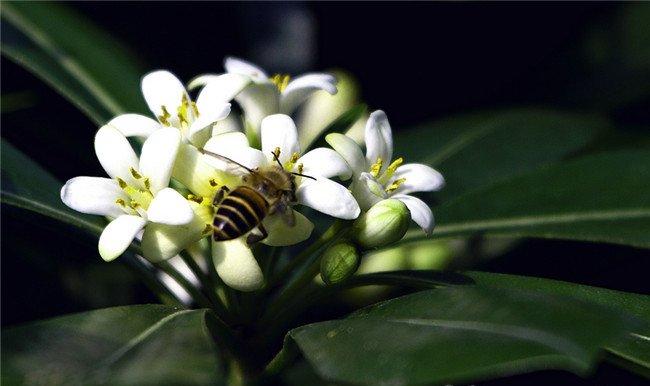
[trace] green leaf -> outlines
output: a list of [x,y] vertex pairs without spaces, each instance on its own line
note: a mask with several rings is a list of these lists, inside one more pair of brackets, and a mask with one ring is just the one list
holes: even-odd
[[62,4],[47,2],[38,3],[20,2],[4,2],[2,16],[7,23],[3,23],[2,44],[2,52],[8,57],[37,75],[48,83],[72,102],[98,124],[102,124],[114,116],[126,112],[138,112],[147,111],[140,93],[139,82],[143,73],[129,52],[118,42],[107,33],[92,24],[88,19]]
[[[650,242],[650,151],[621,151],[590,156],[541,169],[461,196],[442,205],[434,211],[438,225],[433,232],[433,237],[471,236],[480,234],[506,236],[555,238],[614,243],[649,248]],[[425,239],[421,232],[414,231],[407,234],[407,240],[420,240]]]
[[104,223],[100,218],[86,215],[72,210],[63,204],[59,195],[62,185],[57,179],[35,162],[3,139],[1,151],[2,162],[0,166],[2,171],[2,203],[32,211],[81,228],[95,235],[99,235],[103,228]]
[[207,310],[185,310],[178,308],[156,305],[136,305],[103,309],[60,317],[6,330],[2,332],[3,361],[2,372],[3,383],[12,384],[148,384],[221,384],[223,377],[220,360],[205,321]]
[[607,121],[597,116],[531,108],[481,112],[456,116],[408,131],[400,132],[395,136],[396,156],[405,156],[407,162],[421,162],[431,165],[442,173],[446,181],[446,186],[435,195],[443,200],[447,200],[469,190],[488,185],[512,176],[533,170],[538,167],[564,158],[585,146],[601,131],[609,125]]
[[584,301],[593,303],[617,310],[618,312],[630,314],[644,322],[637,330],[631,331],[623,338],[608,345],[607,349],[613,353],[646,369],[646,374],[650,375],[650,296],[605,289],[552,280],[501,274],[478,272],[470,272],[466,274],[475,280],[477,284],[513,290],[521,290],[541,292],[552,295],[570,297]]
[[545,369],[561,369],[584,375],[589,373],[598,358],[602,347],[635,327],[636,323],[609,309],[569,298],[521,290],[512,291],[484,286],[458,286],[420,292],[381,303],[356,313],[346,319],[312,324],[292,330],[290,335],[310,363],[321,376],[329,380],[359,384],[438,384],[468,382]]

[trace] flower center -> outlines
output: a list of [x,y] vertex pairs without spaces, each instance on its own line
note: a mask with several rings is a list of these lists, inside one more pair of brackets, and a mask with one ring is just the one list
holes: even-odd
[[[283,165],[281,165],[285,170],[291,172],[296,164],[301,154],[294,152],[291,156],[289,160]],[[280,147],[276,147],[272,153],[277,161],[280,163],[279,158],[281,151]],[[302,174],[304,167],[302,163],[296,165],[297,167],[298,173]]]
[[181,103],[177,109],[175,117],[171,115],[166,106],[161,106],[162,114],[157,117],[161,124],[169,127],[173,126],[178,128],[182,131],[186,130],[195,119],[199,117],[199,112],[195,102],[190,100],[186,94],[182,94]]
[[283,92],[286,88],[290,80],[290,76],[287,74],[275,74],[270,79],[272,83],[274,83],[280,92]]
[[404,183],[407,180],[404,178],[400,178],[393,181],[389,184],[388,183],[393,176],[397,168],[403,164],[403,158],[401,157],[398,158],[391,163],[381,175],[380,174],[383,164],[383,160],[378,157],[376,162],[371,165],[369,172],[377,181],[379,183],[385,187],[384,191],[387,193],[391,193],[397,189],[398,189],[400,185]]
[[130,168],[131,175],[139,182],[138,186],[130,185],[120,178],[118,176],[117,181],[121,189],[125,192],[128,197],[128,201],[121,198],[116,199],[116,203],[128,214],[137,214],[141,216],[144,216],[153,198],[153,194],[150,190],[150,182],[148,178],[143,176],[133,168]]

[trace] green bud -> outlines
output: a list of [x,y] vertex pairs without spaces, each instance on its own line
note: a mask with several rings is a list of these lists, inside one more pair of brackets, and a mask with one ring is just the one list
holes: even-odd
[[335,284],[343,281],[355,273],[359,267],[360,257],[356,247],[349,243],[339,243],[328,248],[323,255],[320,266],[321,277],[326,284]]
[[381,247],[385,246],[400,240],[405,234],[408,229],[411,218],[409,210],[403,202],[395,199],[387,199],[379,202],[374,205],[365,213],[356,220],[353,226],[353,236],[358,244],[366,249]]

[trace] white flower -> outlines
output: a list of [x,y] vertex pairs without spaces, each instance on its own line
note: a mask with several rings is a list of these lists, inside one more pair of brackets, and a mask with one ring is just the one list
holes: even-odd
[[[104,260],[111,261],[123,253],[143,229],[143,255],[153,261],[158,261],[172,257],[182,249],[187,241],[183,230],[197,226],[194,213],[188,201],[172,188],[167,188],[181,139],[179,131],[171,128],[159,129],[149,135],[143,146],[140,159],[136,154],[123,134],[114,127],[107,125],[98,130],[95,139],[95,152],[103,168],[111,178],[93,177],[76,177],[68,180],[61,190],[61,199],[69,207],[83,213],[112,217],[112,220],[103,231],[99,240],[99,253]],[[172,237],[176,242],[171,243],[163,241]]]
[[403,164],[403,159],[399,158],[392,162],[393,144],[392,132],[385,113],[379,110],[371,114],[366,125],[365,132],[366,154],[364,158],[361,148],[355,141],[345,135],[336,133],[330,134],[326,137],[327,142],[347,161],[354,174],[354,180],[351,189],[361,208],[366,211],[374,204],[381,200],[388,198],[398,199],[408,207],[412,218],[428,235],[432,232],[434,225],[434,219],[430,208],[421,200],[408,194],[413,192],[432,191],[438,190],[444,186],[444,179],[441,174],[427,165],[414,163],[410,164]]
[[[261,127],[261,151],[250,147],[246,137],[243,133],[235,132],[222,134],[211,138],[205,145],[205,150],[227,157],[251,169],[261,169],[277,165],[276,156],[286,171],[307,175],[314,178],[295,176],[295,187],[296,203],[308,206],[328,215],[343,219],[354,219],[359,215],[360,209],[356,201],[348,189],[328,178],[338,176],[349,179],[351,173],[345,161],[333,149],[317,148],[301,156],[296,126],[291,118],[281,113],[264,118]],[[244,237],[229,241],[213,241],[213,258],[217,271],[226,284],[234,288],[244,291],[259,289],[263,284],[262,273]],[[313,223],[304,216],[291,208],[287,208],[285,213],[268,214],[262,223],[269,235],[261,242],[273,246],[291,245],[303,241],[309,237],[313,229]],[[246,170],[223,161],[206,155],[205,159],[218,168],[234,173],[247,174]],[[288,224],[284,216],[294,217],[294,225]]]
[[137,114],[123,114],[113,119],[107,123],[116,128],[126,136],[136,136],[147,137],[152,133],[162,127],[175,127],[182,133],[183,139],[200,147],[211,135],[210,131],[216,123],[225,119],[230,113],[230,101],[252,81],[248,77],[236,74],[225,74],[212,78],[210,84],[205,86],[199,94],[195,102],[191,100],[182,82],[174,75],[168,71],[158,70],[144,76],[141,83],[142,92],[146,102],[156,119]]
[[[333,96],[337,92],[335,76],[324,73],[313,73],[301,75],[291,80],[288,75],[276,75],[269,77],[264,70],[253,64],[233,57],[227,57],[224,66],[228,74],[237,74],[247,76],[254,82],[235,97],[236,101],[241,105],[245,115],[246,131],[253,145],[257,145],[260,137],[261,122],[267,116],[279,113],[290,114],[313,93],[320,90],[324,90]],[[208,88],[219,76],[208,74],[199,76],[189,83],[189,87],[192,88],[204,85]]]

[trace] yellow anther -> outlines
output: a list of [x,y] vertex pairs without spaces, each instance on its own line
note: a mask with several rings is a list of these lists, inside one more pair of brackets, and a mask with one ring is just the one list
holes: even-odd
[[301,162],[299,165],[298,163],[298,172],[299,174],[303,174],[304,166]]
[[391,183],[388,187],[385,188],[385,192],[387,193],[391,193],[392,192],[399,188],[399,186],[405,182],[407,180],[404,178],[400,178]]
[[142,175],[137,172],[133,167],[130,167],[129,170],[132,176],[136,179],[141,179],[142,177]]
[[294,164],[298,160],[300,155],[296,152],[294,152],[291,157],[290,159],[290,163]]
[[129,205],[133,210],[134,208],[134,210],[140,206],[140,205],[137,201],[133,200],[132,200]]
[[180,122],[181,122],[181,125],[188,125],[190,121],[190,108],[192,108],[189,100],[186,94],[183,94],[181,101],[181,104],[178,108],[177,114]]
[[403,159],[404,158],[400,157],[399,158],[392,162],[387,169],[387,173],[389,173],[392,175],[398,167],[402,165],[403,161]]
[[383,160],[379,157],[378,157],[376,162],[371,166],[370,171],[371,175],[376,178],[378,176],[383,164]]
[[121,189],[125,189],[128,186],[126,182],[120,178],[118,177],[115,179],[117,179],[118,185],[119,185]]
[[211,187],[217,187],[218,185],[217,181],[213,178],[209,180],[209,183]]
[[199,196],[197,196],[193,194],[188,194],[187,197],[187,199],[197,203],[200,204],[203,202],[204,198],[205,197]]
[[287,74],[276,74],[271,77],[271,82],[274,83],[280,92],[283,92],[286,88],[290,80],[290,76]]
[[195,102],[193,100],[191,103],[192,110],[196,118],[197,117],[198,119],[199,115],[199,111],[197,106]]
[[164,125],[167,126],[171,126],[171,122],[170,124],[169,119],[171,116],[166,107],[163,105],[162,107],[161,105],[162,114],[158,116],[158,120]]
[[207,234],[212,233],[213,229],[213,226],[210,224],[206,224],[202,232],[204,233],[202,234]]
[[126,203],[123,199],[119,198],[117,199],[116,199],[115,203],[123,207],[127,206],[126,205]]
[[144,183],[145,188],[150,191],[151,185],[149,178],[145,177],[143,181]]
[[276,147],[273,151],[272,153],[275,157],[275,158],[279,159],[279,158],[281,151],[280,147]]

